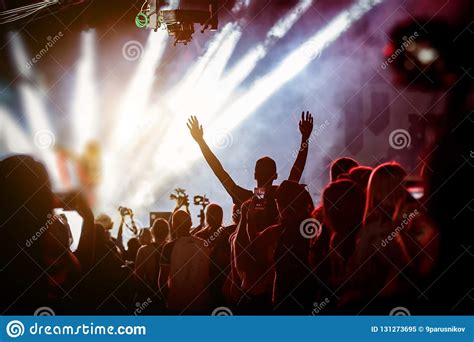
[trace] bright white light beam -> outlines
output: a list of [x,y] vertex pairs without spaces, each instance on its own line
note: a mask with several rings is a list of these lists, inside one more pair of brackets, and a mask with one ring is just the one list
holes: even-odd
[[217,110],[226,103],[232,93],[235,89],[243,80],[249,76],[256,66],[267,54],[270,49],[277,41],[285,36],[298,21],[309,9],[313,5],[313,0],[301,0],[289,13],[278,21],[267,33],[265,41],[253,48],[241,58],[239,62],[232,68],[222,80],[215,96],[216,100],[211,103],[212,107],[207,109],[208,120],[212,119],[216,114]]
[[[155,80],[155,71],[164,52],[168,36],[166,32],[160,30],[156,32],[150,31],[144,51],[138,51],[142,55],[139,60],[139,64],[135,73],[121,101],[118,109],[118,113],[115,119],[117,124],[112,134],[112,137],[108,146],[112,149],[118,150],[127,145],[134,134],[134,124],[142,119],[152,90],[153,83]],[[139,45],[133,48],[142,49]]]
[[82,153],[86,144],[91,141],[97,140],[98,118],[98,103],[96,86],[97,80],[95,66],[95,48],[96,38],[94,29],[81,32],[81,52],[79,62],[77,66],[76,77],[76,84],[75,95],[72,107],[73,149],[76,153]]
[[[266,75],[254,82],[252,86],[220,116],[218,120],[208,131],[207,135],[211,136],[217,132],[224,130],[228,132],[237,126],[259,108],[271,95],[299,73],[313,60],[319,56],[322,50],[331,44],[355,22],[383,0],[359,0],[352,6],[335,17],[327,26],[320,30],[283,60],[278,67]],[[181,144],[176,144],[156,158],[155,170],[162,170],[170,174],[190,165],[196,159],[200,157],[195,148],[191,143],[190,139],[180,139]],[[153,184],[153,188],[140,189],[134,198],[140,198],[142,192],[144,196],[159,188],[166,179],[164,172],[155,172],[162,175],[160,181]]]
[[137,50],[141,55],[137,69],[131,80],[119,105],[117,114],[114,119],[115,125],[112,125],[112,132],[107,141],[103,149],[103,159],[102,164],[103,172],[107,175],[102,181],[98,190],[99,197],[99,205],[103,205],[112,201],[115,197],[118,190],[117,184],[122,184],[124,172],[121,172],[129,167],[127,158],[124,155],[124,151],[130,147],[131,142],[136,135],[141,134],[139,123],[146,120],[146,107],[149,101],[155,79],[155,71],[165,51],[168,35],[165,31],[160,31],[156,32],[152,31],[149,34],[145,48],[144,48],[136,42],[127,42],[132,48]]
[[275,92],[298,74],[327,47],[366,13],[384,0],[359,0],[348,9],[338,15],[325,27],[314,35],[307,41],[284,59],[276,69],[254,82],[247,92],[229,107],[210,130],[231,130],[253,113],[259,107]]
[[[201,59],[202,66],[194,68],[192,74],[182,79],[184,84],[173,92],[170,108],[175,112],[175,119],[166,135],[157,137],[165,144],[160,144],[161,148],[156,155],[160,155],[160,151],[165,151],[169,149],[167,142],[174,145],[173,136],[180,136],[181,124],[191,112],[200,113],[200,117],[204,122],[215,116],[216,112],[228,99],[237,85],[246,78],[273,45],[287,33],[312,5],[313,0],[301,0],[295,6],[268,31],[265,41],[255,47],[240,60],[223,81],[219,81],[219,77],[222,73],[227,62],[241,34],[241,30],[237,24],[227,24],[220,36],[226,37],[225,45],[221,43],[222,37],[210,44],[208,51]],[[229,35],[225,30],[235,30],[233,35]],[[204,70],[204,63],[210,63],[209,67]],[[216,55],[216,46],[219,48]],[[186,101],[181,100],[186,97]]]
[[[219,32],[213,38],[209,43],[205,52],[186,74],[178,85],[158,102],[148,106],[147,115],[140,124],[141,130],[138,134],[139,138],[130,143],[127,149],[122,151],[121,157],[125,160],[133,159],[133,163],[126,165],[127,173],[121,177],[120,181],[123,186],[119,190],[125,190],[124,194],[128,197],[127,185],[133,182],[136,188],[137,177],[146,178],[144,171],[152,161],[153,157],[168,146],[163,143],[174,139],[179,132],[179,123],[185,119],[186,113],[193,108],[192,104],[204,104],[209,102],[205,98],[213,94],[208,85],[216,85],[221,74],[241,35],[241,31],[236,23],[229,23]],[[115,200],[120,199],[120,194],[114,193]],[[154,178],[151,173],[149,178]],[[163,130],[166,125],[167,129]]]
[[56,138],[53,127],[49,121],[47,112],[43,98],[38,92],[38,91],[28,84],[23,84],[19,87],[21,96],[23,100],[23,107],[31,134],[34,138],[34,144],[38,154],[44,162],[50,176],[53,188],[59,188],[61,184],[59,173],[57,166],[57,161],[54,149]]
[[21,40],[20,35],[16,33],[11,34],[13,52],[16,58],[17,70],[26,78],[28,78],[29,82],[24,81],[20,84],[19,89],[23,102],[24,111],[31,134],[34,138],[34,143],[37,153],[45,164],[51,179],[53,188],[57,188],[61,185],[55,154],[53,149],[54,147],[56,138],[54,133],[54,129],[49,121],[43,94],[46,94],[39,85],[33,86],[34,81],[33,74],[28,68],[25,68],[27,62],[27,55]]
[[26,154],[30,154],[34,151],[34,147],[31,140],[29,138],[26,133],[18,123],[14,121],[10,112],[6,108],[0,107],[0,137],[3,139],[0,142],[0,146],[3,146],[6,151],[13,153]]

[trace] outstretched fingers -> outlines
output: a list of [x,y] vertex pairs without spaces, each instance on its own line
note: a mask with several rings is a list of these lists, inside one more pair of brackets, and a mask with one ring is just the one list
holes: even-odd
[[195,126],[198,125],[199,125],[199,123],[196,116],[190,116],[190,118],[188,120],[187,125],[189,129],[190,127],[190,129]]

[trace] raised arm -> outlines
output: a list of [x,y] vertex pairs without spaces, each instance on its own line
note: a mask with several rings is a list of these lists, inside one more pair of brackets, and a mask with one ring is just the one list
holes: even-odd
[[76,194],[72,194],[71,197],[66,199],[65,201],[71,209],[75,210],[83,219],[82,228],[77,249],[75,253],[79,260],[83,269],[87,270],[93,265],[94,256],[95,226],[93,213],[82,194],[78,193]]
[[122,216],[121,215],[121,220],[119,225],[118,232],[116,240],[116,245],[119,249],[123,256],[124,254],[125,256],[125,247],[123,243],[123,227],[125,223],[124,221],[124,217]]
[[299,129],[301,133],[301,138],[302,138],[299,151],[293,166],[289,175],[288,180],[298,182],[300,181],[302,174],[304,170],[307,158],[310,139],[313,127],[313,118],[311,113],[307,110],[306,116],[303,110],[299,125]]
[[194,140],[197,142],[206,161],[231,197],[234,198],[235,194],[234,190],[237,186],[237,185],[228,173],[224,169],[221,163],[215,155],[211,150],[204,139],[203,134],[203,128],[200,124],[196,116],[191,116],[188,121],[187,125]]

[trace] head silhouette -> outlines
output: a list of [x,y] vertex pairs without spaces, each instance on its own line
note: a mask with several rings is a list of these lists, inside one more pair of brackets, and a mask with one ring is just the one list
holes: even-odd
[[355,183],[349,180],[339,180],[329,184],[324,190],[322,196],[322,202],[324,213],[324,223],[330,228],[332,232],[341,234],[342,236],[346,236],[352,232],[352,231],[360,229],[364,213],[366,197],[364,191]]
[[32,232],[36,232],[53,215],[53,194],[51,190],[51,186],[47,172],[44,166],[29,156],[23,155],[16,155],[0,161],[0,221],[2,225],[2,233],[7,234],[16,239],[25,239],[31,236]]
[[277,169],[275,161],[269,157],[263,157],[256,161],[254,177],[259,187],[269,186],[272,185],[273,181],[277,179],[278,175],[277,174]]
[[342,157],[333,161],[330,168],[330,175],[331,181],[333,181],[337,180],[340,175],[348,173],[353,168],[359,166],[358,162],[351,158],[346,157]]
[[134,237],[127,242],[127,253],[128,259],[133,261],[137,258],[136,257],[138,250],[141,246],[138,238]]
[[192,226],[192,223],[190,215],[185,211],[183,210],[178,210],[173,214],[172,221],[172,232],[173,238],[178,238],[189,235],[190,234],[190,230]]
[[358,185],[364,190],[364,193],[366,191],[369,180],[371,174],[373,169],[369,167],[363,166],[359,166],[351,169],[349,173],[349,178]]
[[305,186],[292,181],[285,180],[278,188],[275,195],[278,208],[282,221],[298,220],[309,217],[314,208],[314,206],[310,195],[305,188]]
[[373,170],[369,179],[367,190],[367,195],[365,215],[364,220],[367,221],[368,217],[374,213],[378,213],[385,216],[384,218],[393,218],[403,202],[406,199],[407,193],[403,183],[406,176],[405,170],[397,163],[385,163],[380,165]]
[[105,230],[110,230],[113,228],[113,224],[114,224],[110,216],[106,214],[102,213],[95,218],[95,223],[103,226]]
[[164,243],[168,238],[169,236],[169,223],[165,219],[159,218],[155,220],[151,229],[155,243],[160,244]]
[[150,229],[149,228],[145,228],[140,231],[139,240],[140,244],[143,245],[148,245],[152,243],[153,241],[153,237]]
[[211,203],[207,208],[205,217],[207,225],[211,227],[212,228],[216,228],[216,229],[222,226],[223,216],[223,211],[222,207],[214,203]]

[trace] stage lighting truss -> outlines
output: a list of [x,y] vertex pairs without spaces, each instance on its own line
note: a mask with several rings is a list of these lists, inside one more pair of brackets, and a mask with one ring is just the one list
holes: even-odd
[[49,7],[54,6],[67,5],[65,6],[73,5],[85,2],[87,0],[44,0],[42,1],[32,1],[32,3],[28,5],[24,5],[19,7],[7,9],[0,12],[0,24],[6,24],[14,22],[31,16]]
[[207,29],[214,31],[218,29],[218,16],[217,12],[218,0],[203,0],[203,4],[208,5],[208,10],[184,9],[173,9],[159,10],[161,4],[155,0],[145,0],[140,10],[135,19],[136,26],[140,28],[148,28],[156,31],[160,28],[166,29],[171,37],[172,35],[175,39],[174,46],[181,42],[185,45],[192,40],[194,32],[194,24],[201,24],[201,34]]

